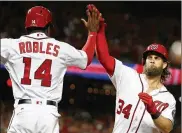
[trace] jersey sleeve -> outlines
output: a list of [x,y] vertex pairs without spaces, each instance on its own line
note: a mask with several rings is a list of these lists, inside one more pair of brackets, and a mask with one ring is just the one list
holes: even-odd
[[163,111],[162,111],[161,115],[166,118],[170,119],[172,122],[173,123],[174,123],[174,119],[176,111],[176,101],[172,95],[172,99],[171,99],[168,107]]
[[115,66],[113,75],[110,77],[111,80],[117,91],[119,88],[124,88],[120,85],[124,84],[121,82],[128,82],[128,84],[131,79],[132,81],[132,78],[136,77],[137,72],[133,69],[125,65],[120,61],[116,59],[115,60]]
[[7,61],[10,55],[11,47],[10,48],[11,44],[11,39],[4,38],[6,39],[1,39],[0,42],[0,51],[1,49],[0,53],[1,57],[1,62],[0,60],[1,64],[5,64]]
[[87,66],[87,59],[88,61],[87,57],[87,53],[86,55],[85,51],[81,50],[79,50],[68,44],[62,44],[65,45],[65,50],[66,58],[65,62],[66,60],[66,65],[69,66],[74,66],[78,67],[82,69],[85,69]]

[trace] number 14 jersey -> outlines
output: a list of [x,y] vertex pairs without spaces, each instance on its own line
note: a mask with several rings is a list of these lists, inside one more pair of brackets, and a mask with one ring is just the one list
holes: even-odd
[[50,38],[43,33],[37,32],[38,33],[33,33],[29,35],[22,36],[18,39],[11,39],[9,38],[1,39],[0,45],[1,49],[1,63],[4,64],[9,73],[12,83],[13,90],[13,94],[15,99],[33,99],[31,98],[39,99],[52,100],[58,102],[60,101],[62,97],[63,83],[63,79],[68,66],[75,66],[80,68],[85,69],[87,65],[87,56],[85,52],[81,50],[78,50],[66,43],[58,41],[53,38]]

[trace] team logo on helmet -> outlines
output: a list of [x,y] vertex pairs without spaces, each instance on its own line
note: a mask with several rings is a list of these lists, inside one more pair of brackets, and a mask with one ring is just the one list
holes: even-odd
[[35,20],[32,20],[32,24],[30,25],[35,26],[36,26],[36,24]]
[[32,24],[35,24],[35,20],[32,20]]
[[157,44],[153,44],[149,46],[148,49],[149,50],[154,50],[158,49],[158,45]]

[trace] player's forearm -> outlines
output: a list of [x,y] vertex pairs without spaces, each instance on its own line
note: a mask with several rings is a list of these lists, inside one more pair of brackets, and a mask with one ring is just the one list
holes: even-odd
[[98,33],[97,36],[96,51],[96,55],[98,59],[103,66],[106,70],[109,75],[112,76],[114,72],[115,63],[115,59],[111,56],[110,56],[108,48],[108,46],[105,35],[104,33]]
[[160,115],[158,118],[153,120],[155,124],[162,132],[163,133],[169,133],[172,129],[172,122],[168,119]]
[[83,48],[81,49],[86,52],[88,58],[87,65],[87,66],[90,65],[91,62],[93,58],[95,49],[96,41],[97,32],[90,32],[88,36],[87,41]]

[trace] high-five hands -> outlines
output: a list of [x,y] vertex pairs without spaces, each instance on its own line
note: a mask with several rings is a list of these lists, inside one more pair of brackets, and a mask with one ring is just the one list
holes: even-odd
[[99,28],[99,23],[101,18],[101,14],[99,13],[98,12],[97,8],[93,7],[92,10],[87,9],[86,14],[87,12],[88,20],[87,22],[85,19],[81,18],[83,19],[81,19],[88,30],[90,32],[98,32]]
[[97,9],[95,5],[91,4],[90,4],[88,5],[87,6],[87,11],[91,11],[90,12],[95,9],[96,9],[98,15],[99,14],[100,14],[100,18],[99,21],[100,21],[99,25],[99,29],[98,33],[104,33],[105,31],[105,29],[106,25],[105,20],[102,16],[102,15],[98,9]]
[[91,11],[95,8],[96,9],[98,14],[101,14],[100,22],[104,22],[104,17],[103,19],[102,15],[98,9],[97,9],[95,5],[91,4],[90,4],[88,5],[87,6],[87,10]]

